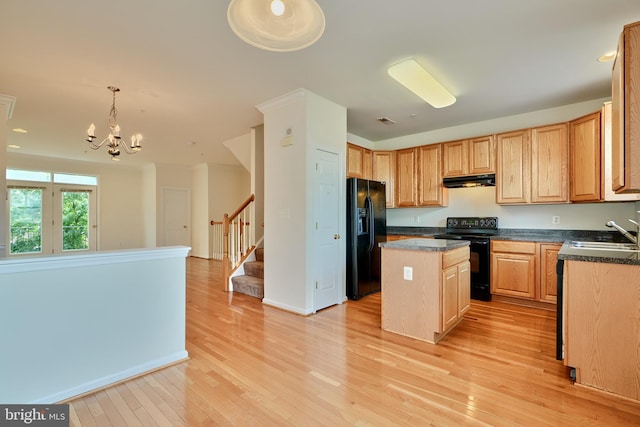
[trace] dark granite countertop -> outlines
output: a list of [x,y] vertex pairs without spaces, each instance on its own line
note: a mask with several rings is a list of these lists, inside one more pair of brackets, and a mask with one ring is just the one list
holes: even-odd
[[[491,237],[492,240],[528,241],[543,242],[562,243],[569,240],[594,241],[617,242],[628,242],[621,234],[616,231],[582,230],[557,230],[535,229],[506,229],[499,229],[496,235]],[[447,232],[445,227],[406,227],[392,226],[387,228],[388,235],[403,235],[421,237],[427,237]]]
[[429,251],[448,251],[462,247],[469,246],[470,242],[463,240],[428,239],[426,238],[413,238],[408,239],[379,243],[379,246],[383,248],[408,250]]
[[575,248],[571,246],[570,241],[566,241],[563,245],[558,254],[558,259],[567,260],[590,262],[610,263],[623,264],[640,265],[640,251],[599,250]]

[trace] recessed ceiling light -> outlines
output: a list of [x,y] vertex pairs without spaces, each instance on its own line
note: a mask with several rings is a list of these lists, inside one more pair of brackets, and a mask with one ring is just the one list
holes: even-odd
[[608,52],[599,57],[598,60],[600,62],[606,62],[615,59],[617,52],[615,51],[611,51],[609,52]]
[[388,70],[388,74],[426,102],[436,108],[440,108],[448,106],[456,102],[456,98],[446,89],[418,63],[414,59],[410,58],[391,66]]
[[20,128],[13,128],[12,130],[17,133],[27,133],[28,131],[24,129]]
[[9,143],[8,148],[17,149],[21,148],[21,146],[16,144],[10,144]]

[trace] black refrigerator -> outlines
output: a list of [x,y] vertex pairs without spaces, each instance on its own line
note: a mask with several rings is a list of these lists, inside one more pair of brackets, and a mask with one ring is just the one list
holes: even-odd
[[347,178],[347,187],[347,298],[355,300],[367,295],[381,290],[381,249],[378,244],[386,241],[386,208],[385,183],[355,178]]

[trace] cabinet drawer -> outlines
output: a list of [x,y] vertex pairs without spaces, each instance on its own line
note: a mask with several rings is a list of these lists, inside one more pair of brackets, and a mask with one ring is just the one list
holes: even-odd
[[461,263],[461,262],[469,260],[470,253],[468,245],[467,246],[444,252],[442,258],[442,268],[446,269],[451,266]]
[[493,252],[523,253],[524,254],[535,254],[536,250],[536,246],[535,242],[509,241],[491,241],[491,247]]

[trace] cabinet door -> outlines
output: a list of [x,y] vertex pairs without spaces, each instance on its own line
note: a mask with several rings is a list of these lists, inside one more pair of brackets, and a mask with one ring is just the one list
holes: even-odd
[[447,195],[448,193],[442,184],[441,169],[441,144],[434,144],[418,147],[418,206],[446,206],[448,201]]
[[468,160],[467,156],[468,152],[468,140],[461,140],[459,141],[448,142],[442,144],[443,149],[442,153],[443,177],[450,177],[463,176],[469,174],[468,169]]
[[529,183],[530,171],[530,129],[505,133],[496,136],[497,152],[496,195],[497,204],[516,204],[527,203],[530,198],[530,187]]
[[640,74],[640,22],[626,25],[619,41],[617,58],[614,64],[612,84],[613,130],[613,172],[613,187],[616,192],[640,192],[640,120],[640,82],[637,78]]
[[363,178],[363,148],[349,143],[347,143],[347,177]]
[[491,292],[494,294],[529,299],[534,299],[536,294],[535,289],[535,254],[509,253],[491,253]]
[[372,151],[368,149],[363,149],[362,160],[362,172],[363,178],[369,180],[373,179],[373,169],[372,171],[373,166]]
[[481,137],[468,140],[468,173],[472,175],[481,174],[488,174],[495,173],[495,148],[494,135]]
[[395,195],[397,207],[409,207],[417,205],[417,149],[415,148],[396,150],[396,193]]
[[442,288],[442,325],[441,332],[445,331],[455,324],[458,319],[458,290],[459,286],[458,265],[455,265],[443,270]]
[[386,207],[391,208],[395,207],[395,160],[395,151],[372,151],[373,162],[372,179],[378,181],[386,183]]
[[458,265],[458,318],[462,317],[465,312],[470,308],[470,276],[471,278],[470,262],[467,261]]
[[531,203],[560,203],[569,201],[568,188],[568,123],[546,126],[532,129],[531,144]]
[[557,257],[559,251],[562,245],[554,244],[540,244],[540,290],[538,298],[541,301],[556,303],[557,299],[557,275],[556,271]]
[[612,190],[616,192],[625,190],[625,124],[624,118],[625,106],[625,75],[624,70],[625,66],[624,62],[624,31],[619,38],[617,51],[613,66],[612,75],[612,176]]
[[570,180],[570,201],[601,201],[601,152],[601,115],[599,111],[569,122]]

